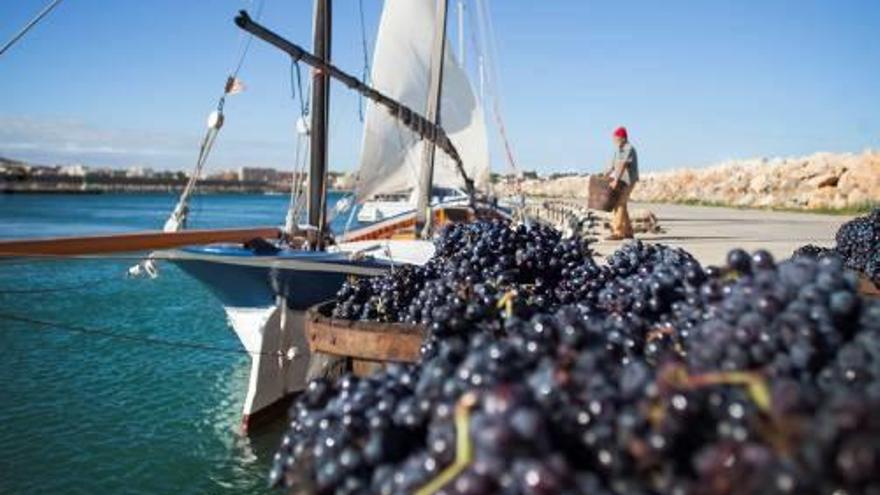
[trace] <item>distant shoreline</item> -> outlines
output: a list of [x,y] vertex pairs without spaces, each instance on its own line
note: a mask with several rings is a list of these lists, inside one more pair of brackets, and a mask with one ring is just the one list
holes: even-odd
[[[178,195],[183,189],[179,188],[167,190],[143,189],[85,189],[63,188],[41,189],[31,188],[23,189],[1,188],[0,195],[88,195],[121,194]],[[207,194],[212,195],[216,194],[274,196],[287,196],[290,191],[264,190],[230,190],[197,188],[196,194]],[[350,193],[351,189],[330,189],[327,193]]]
[[[52,166],[33,164],[0,156],[0,194],[89,194],[112,193],[160,193],[177,194],[185,188],[191,177],[187,173],[179,171],[156,171],[141,167],[133,167],[127,170],[88,167],[84,165],[56,165]],[[198,192],[219,193],[274,194],[289,195],[292,183],[305,182],[305,176],[271,168],[240,167],[237,171],[225,171],[197,179]],[[328,172],[327,185],[330,189],[343,189],[349,185],[342,173]]]
[[4,189],[0,190],[0,194],[9,195],[37,195],[42,194],[87,195],[105,194],[105,191],[97,190],[77,190],[55,189]]
[[[0,194],[70,194],[74,195],[115,194],[143,194],[147,193],[164,194],[178,194],[185,188],[186,180],[153,179],[145,178],[128,178],[124,179],[100,177],[86,179],[54,176],[52,177],[41,177],[25,180],[0,180]],[[197,182],[197,193],[222,194],[247,194],[288,195],[290,191],[290,183],[206,179]],[[350,190],[333,188],[331,191],[346,192]]]

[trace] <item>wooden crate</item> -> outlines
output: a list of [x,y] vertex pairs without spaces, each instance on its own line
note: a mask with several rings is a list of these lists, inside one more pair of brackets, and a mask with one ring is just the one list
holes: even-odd
[[875,298],[880,298],[880,288],[876,285],[865,275],[860,273],[859,275],[860,281],[859,288],[859,292],[864,296]]
[[611,179],[603,175],[590,175],[588,185],[588,208],[603,211],[611,211],[616,206],[619,189],[611,189]]
[[[413,363],[419,360],[421,347],[426,333],[425,327],[416,325],[335,319],[330,316],[335,302],[331,301],[314,306],[307,311],[305,329],[306,335],[311,351],[351,359],[351,368],[356,375],[365,376],[383,368],[387,363]],[[866,297],[880,298],[880,289],[862,274],[860,278],[859,293]]]
[[353,369],[357,375],[369,374],[388,362],[409,363],[418,361],[425,332],[424,326],[395,323],[385,323],[365,321],[342,320],[330,317],[335,302],[331,301],[314,306],[307,311],[305,329],[307,339],[312,352],[319,352],[352,359]]

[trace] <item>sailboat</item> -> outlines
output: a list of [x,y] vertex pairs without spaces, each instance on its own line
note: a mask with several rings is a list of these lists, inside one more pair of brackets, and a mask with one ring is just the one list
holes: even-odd
[[[155,274],[153,259],[166,259],[206,286],[222,304],[232,328],[251,357],[251,371],[241,419],[244,430],[286,408],[289,398],[304,388],[309,378],[326,372],[327,360],[311,355],[305,336],[305,310],[332,297],[348,276],[379,276],[401,263],[423,264],[434,253],[430,234],[442,223],[485,217],[506,217],[507,212],[483,200],[478,191],[488,183],[489,171],[486,131],[481,106],[463,68],[451,56],[446,38],[447,0],[385,0],[380,21],[370,86],[331,65],[331,0],[315,0],[313,54],[260,25],[243,10],[234,20],[240,28],[312,67],[311,110],[308,136],[310,148],[305,224],[297,224],[292,205],[285,227],[202,231],[185,231],[188,205],[209,149],[223,122],[222,103],[236,83],[231,76],[217,110],[210,116],[197,167],[161,233],[153,233],[0,243],[0,254],[69,254],[154,250],[141,267],[148,273]],[[335,237],[328,230],[326,201],[329,83],[334,78],[368,99],[355,196],[357,203],[376,195],[406,189],[416,190],[415,209]],[[430,196],[434,186],[466,190],[467,201],[432,205]]]
[[[374,103],[369,103],[367,110],[361,166],[358,172],[355,190],[361,204],[357,219],[362,222],[376,222],[415,212],[419,207],[420,184],[425,143],[416,143],[417,137],[401,132],[399,120]],[[428,100],[431,87],[432,38],[441,30],[445,32],[447,10],[446,2],[417,1],[386,4],[380,23],[376,44],[371,81],[376,88],[398,97],[401,103],[417,108]],[[463,65],[463,3],[459,3],[459,56],[457,61],[445,41],[440,51],[442,92],[438,105],[441,109],[440,122],[462,155],[466,175],[472,179],[477,190],[485,190],[489,180],[489,161],[488,142],[482,107],[476,97]],[[438,155],[435,159],[428,202],[430,206],[467,206],[468,196],[462,176],[447,155]]]
[[[480,204],[475,191],[489,183],[489,163],[487,135],[481,107],[466,74],[446,47],[446,0],[385,0],[373,57],[371,87],[355,88],[368,96],[360,165],[355,186],[355,201],[407,188],[417,192],[414,208],[368,227],[345,233],[332,245],[324,244],[327,127],[329,78],[338,77],[348,84],[344,74],[330,65],[331,0],[315,1],[314,55],[306,53],[241,13],[235,22],[245,30],[294,56],[312,64],[311,163],[309,173],[308,225],[296,230],[312,235],[306,240],[262,252],[239,245],[209,245],[166,252],[164,256],[211,289],[222,302],[230,322],[245,348],[252,353],[252,365],[242,424],[247,427],[272,410],[286,404],[286,398],[305,387],[307,379],[316,372],[304,334],[305,310],[332,297],[347,277],[380,275],[397,263],[423,264],[433,253],[429,227],[449,221],[467,221],[478,215],[505,216],[505,211]],[[429,196],[435,187],[473,191],[456,201],[431,205]],[[415,109],[426,108],[424,121]],[[439,142],[445,153],[435,153]],[[415,122],[422,134],[412,132]]]
[[[357,220],[361,223],[372,223],[397,217],[414,211],[417,203],[418,192],[414,187],[412,190],[393,193],[383,193],[377,194],[362,203],[357,211]],[[466,192],[459,188],[433,187],[430,202],[431,207],[459,205],[467,204],[468,196]]]

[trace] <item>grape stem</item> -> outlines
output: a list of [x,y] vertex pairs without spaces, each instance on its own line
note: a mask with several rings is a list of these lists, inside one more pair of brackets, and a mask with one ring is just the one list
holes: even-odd
[[507,319],[513,315],[513,301],[517,294],[517,290],[510,290],[505,292],[502,297],[498,300],[497,304],[497,308],[504,308]]
[[666,378],[671,385],[689,389],[696,389],[708,386],[721,385],[737,385],[746,387],[749,397],[762,412],[771,413],[771,395],[765,379],[759,373],[746,371],[710,372],[691,376],[683,367],[676,367],[668,371]]
[[416,491],[413,495],[432,495],[458,476],[462,471],[470,465],[473,455],[471,440],[469,433],[470,411],[477,401],[475,394],[467,393],[459,399],[455,408],[454,419],[456,430],[456,456],[454,462],[448,466],[434,478]]

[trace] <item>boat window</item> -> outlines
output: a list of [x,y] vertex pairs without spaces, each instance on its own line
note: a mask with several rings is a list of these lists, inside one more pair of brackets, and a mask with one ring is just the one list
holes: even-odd
[[436,198],[444,199],[446,198],[462,196],[462,193],[458,190],[453,188],[441,187],[433,187],[432,190],[432,196]]

